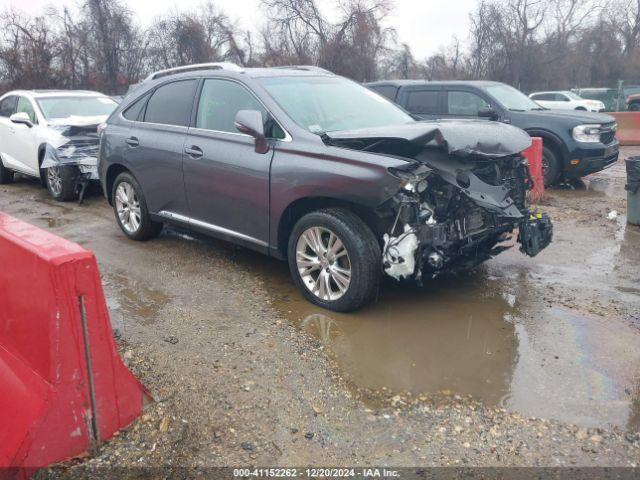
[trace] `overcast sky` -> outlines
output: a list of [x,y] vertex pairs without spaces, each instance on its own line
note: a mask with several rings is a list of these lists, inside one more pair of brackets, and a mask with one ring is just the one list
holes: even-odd
[[[457,35],[462,41],[467,38],[469,26],[469,14],[478,0],[395,0],[395,9],[389,23],[397,29],[399,36],[399,41],[409,43],[417,59],[421,60],[425,57],[440,50],[440,48],[449,44],[452,35]],[[214,0],[214,4],[224,11],[244,29],[257,29],[264,21],[259,12],[260,0]],[[200,5],[203,0],[127,0],[128,5],[138,16],[142,24],[147,26],[156,17],[175,8],[188,9]],[[76,5],[78,0],[0,0],[0,4],[32,13],[39,13],[48,5]],[[317,0],[329,15],[334,11],[335,2],[330,0]]]

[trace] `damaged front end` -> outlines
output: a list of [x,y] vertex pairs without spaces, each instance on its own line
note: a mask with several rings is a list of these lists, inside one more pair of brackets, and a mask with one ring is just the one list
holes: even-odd
[[65,166],[74,166],[78,169],[77,184],[79,191],[79,200],[81,204],[86,187],[91,180],[98,180],[97,162],[100,138],[97,130],[99,122],[94,118],[79,119],[70,124],[51,124],[50,129],[55,133],[46,145],[43,160],[41,164],[42,169]]
[[394,278],[420,280],[424,277],[434,277],[440,274],[473,267],[511,247],[508,242],[517,229],[521,252],[533,257],[548,245],[552,238],[552,224],[548,215],[535,212],[528,206],[527,193],[533,186],[526,159],[520,153],[530,145],[530,137],[520,129],[499,123],[479,121],[453,121],[416,123],[387,130],[377,129],[336,133],[324,139],[332,145],[408,159],[407,165],[389,169],[389,173],[401,180],[402,187],[396,195],[378,209],[380,217],[390,219],[383,246],[383,266],[385,273]]

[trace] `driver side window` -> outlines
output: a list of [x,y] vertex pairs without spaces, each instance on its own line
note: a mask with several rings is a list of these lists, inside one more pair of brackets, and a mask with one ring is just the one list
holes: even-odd
[[34,125],[38,123],[36,113],[31,102],[27,98],[23,97],[19,97],[17,104],[16,114],[23,112],[28,114],[30,120]]
[[479,110],[490,108],[490,105],[483,99],[479,96],[473,93],[464,91],[448,91],[448,113],[452,115],[469,116],[478,116]]
[[284,133],[277,123],[271,120],[270,115],[258,100],[244,87],[236,82],[219,79],[205,79],[198,105],[196,124],[196,128],[232,133],[240,133],[235,126],[235,117],[240,110],[255,110],[261,112],[265,127],[266,136],[272,138],[284,138]]

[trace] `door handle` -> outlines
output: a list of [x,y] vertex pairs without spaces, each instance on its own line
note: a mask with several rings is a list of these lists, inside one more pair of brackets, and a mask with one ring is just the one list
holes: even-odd
[[125,142],[126,144],[133,148],[139,146],[139,140],[135,137],[130,137],[125,140]]
[[191,157],[195,159],[196,158],[200,158],[203,156],[203,152],[201,148],[197,146],[193,145],[189,147],[185,147],[184,152]]

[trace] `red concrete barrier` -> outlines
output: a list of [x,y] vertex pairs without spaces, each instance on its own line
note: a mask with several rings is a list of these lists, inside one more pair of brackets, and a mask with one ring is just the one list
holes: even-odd
[[533,203],[537,203],[541,199],[544,194],[544,181],[542,169],[542,149],[543,143],[541,138],[537,137],[532,137],[532,143],[530,147],[521,153],[528,160],[530,173],[534,184],[532,189],[529,193],[529,200]]
[[12,466],[15,477],[26,477],[38,468],[82,454],[95,444],[108,438],[135,419],[150,398],[146,390],[129,371],[119,357],[114,340],[94,255],[84,248],[0,212],[0,469]]
[[617,128],[616,137],[622,146],[636,146],[640,145],[640,112],[633,112],[607,112],[607,115],[613,116],[616,120],[618,126]]

